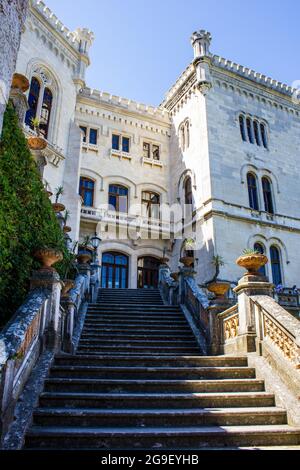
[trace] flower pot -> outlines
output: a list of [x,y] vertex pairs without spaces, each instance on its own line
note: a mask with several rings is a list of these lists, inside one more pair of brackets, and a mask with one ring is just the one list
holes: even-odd
[[248,270],[247,274],[252,275],[261,275],[258,271],[261,267],[266,265],[268,262],[268,257],[262,254],[253,254],[251,255],[244,255],[242,256],[237,259],[236,264]]
[[46,140],[44,138],[37,136],[30,136],[27,141],[30,149],[33,150],[37,151],[38,150],[44,150],[47,146],[48,145]]
[[161,265],[167,265],[168,261],[169,263],[169,258],[164,257],[163,259],[162,257],[160,261]]
[[63,204],[57,203],[53,203],[52,206],[55,213],[59,213],[64,211],[65,210],[65,206]]
[[75,284],[76,283],[72,280],[67,279],[63,281],[62,294],[63,298],[64,297],[68,294],[70,290],[74,288]]
[[29,85],[29,81],[24,75],[16,73],[13,76],[12,84],[12,88],[17,89],[18,89],[24,93],[25,92],[29,89],[30,83]]
[[70,233],[72,230],[72,228],[66,225],[63,229],[64,233]]
[[217,281],[210,283],[207,287],[208,290],[216,295],[216,297],[223,298],[230,288],[231,284],[228,282]]
[[46,269],[51,270],[53,265],[63,260],[63,254],[59,251],[58,250],[45,248],[46,249],[42,249],[38,250],[34,253],[34,257],[42,263],[42,269]]
[[77,255],[77,259],[80,265],[81,264],[87,264],[92,260],[92,256],[90,254],[86,253],[82,253]]
[[80,245],[78,250],[79,254],[90,254],[92,256],[95,250],[93,247]]
[[194,262],[194,258],[193,257],[189,257],[185,256],[187,257],[183,257],[180,259],[180,263],[181,263],[186,267],[192,267],[192,266]]
[[176,282],[178,282],[179,277],[179,273],[177,272],[173,272],[175,273],[171,273],[171,275],[170,275],[172,279]]

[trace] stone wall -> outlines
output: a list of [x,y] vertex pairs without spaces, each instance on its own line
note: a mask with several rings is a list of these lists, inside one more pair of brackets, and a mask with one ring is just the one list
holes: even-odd
[[15,70],[16,63],[20,42],[21,33],[26,16],[28,7],[28,0],[0,0],[0,84],[0,134],[1,136],[2,128],[3,116],[9,94],[12,77]]

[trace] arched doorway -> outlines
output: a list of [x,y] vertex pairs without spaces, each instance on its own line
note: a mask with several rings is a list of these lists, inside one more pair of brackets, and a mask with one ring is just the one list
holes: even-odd
[[101,287],[111,289],[128,289],[128,273],[129,261],[127,256],[123,254],[116,252],[108,252],[103,254],[102,259],[102,272]]
[[159,265],[161,264],[159,260],[153,257],[143,257],[138,260],[138,289],[153,289],[158,287],[159,269]]

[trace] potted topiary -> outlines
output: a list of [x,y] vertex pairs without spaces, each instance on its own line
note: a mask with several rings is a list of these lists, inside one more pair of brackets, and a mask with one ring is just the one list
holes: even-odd
[[72,229],[71,227],[67,225],[67,221],[69,220],[71,214],[70,211],[66,210],[64,214],[63,220],[64,218],[64,224],[65,224],[63,229],[64,233],[69,233],[73,230]]
[[215,274],[211,281],[208,282],[206,286],[209,291],[215,294],[217,298],[224,298],[226,294],[230,288],[231,284],[227,281],[223,281],[218,279],[220,272],[220,268],[225,265],[225,263],[222,257],[218,255],[217,255],[213,257],[212,264],[215,268]]
[[52,204],[53,209],[55,213],[59,213],[65,210],[65,206],[62,204],[58,202],[61,195],[62,196],[64,193],[64,188],[61,186],[59,186],[55,191],[55,203]]
[[29,89],[29,81],[26,76],[23,75],[18,73],[15,73],[13,76],[12,83],[12,87],[13,89],[17,89],[24,93]]
[[195,240],[192,238],[188,238],[184,241],[183,248],[185,252],[185,256],[184,256],[180,258],[180,262],[186,267],[192,267],[193,264],[195,260],[194,261],[194,256],[190,256],[191,252],[194,252],[195,248]]
[[252,249],[245,249],[240,257],[237,259],[236,264],[241,267],[242,267],[248,270],[247,271],[246,275],[263,276],[261,275],[263,274],[259,273],[259,269],[264,266],[268,263],[268,259],[266,255],[260,253],[256,250]]
[[36,135],[34,136],[30,136],[28,139],[28,144],[30,149],[36,151],[40,150],[44,150],[47,146],[47,142],[42,136],[41,138],[40,127],[40,123],[38,119],[36,118],[31,118],[31,123],[35,131]]

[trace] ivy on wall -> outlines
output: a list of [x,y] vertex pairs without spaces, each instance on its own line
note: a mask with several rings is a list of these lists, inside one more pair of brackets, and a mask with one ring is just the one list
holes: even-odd
[[17,117],[13,106],[9,102],[4,118],[3,132],[0,144],[0,326],[6,323],[25,299],[29,288],[29,281],[32,271],[40,266],[33,258],[33,254],[36,249],[46,247],[60,249],[67,257],[67,252],[64,242],[64,238],[53,209],[45,191],[36,165],[29,150],[25,136],[19,126]]

